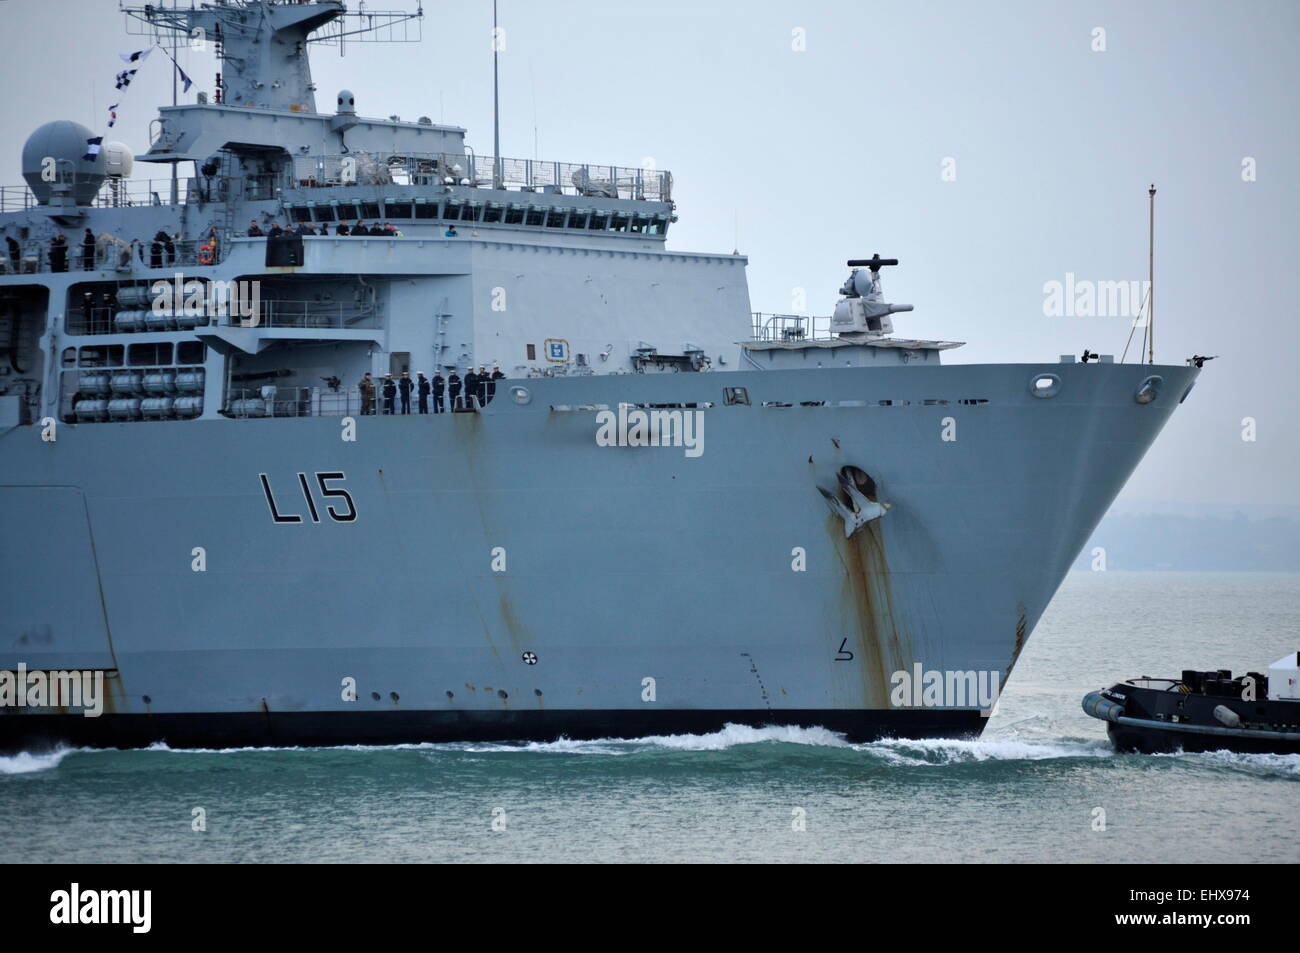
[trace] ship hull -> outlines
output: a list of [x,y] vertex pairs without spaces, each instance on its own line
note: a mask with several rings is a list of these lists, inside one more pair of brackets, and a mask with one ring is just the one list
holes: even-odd
[[882,738],[957,738],[978,736],[983,718],[978,711],[928,710],[864,710],[668,709],[491,711],[484,710],[240,713],[171,713],[155,715],[105,715],[88,719],[78,714],[0,717],[0,751],[45,750],[61,747],[138,748],[162,743],[172,748],[299,747],[470,742],[545,742],[560,739],[622,739],[717,732],[728,725],[822,728],[840,734],[849,742],[868,742]]
[[[0,667],[104,672],[104,713],[96,718],[27,707],[0,712],[0,743],[9,748],[43,744],[222,746],[612,737],[714,730],[728,723],[822,726],[854,738],[978,735],[987,699],[932,699],[898,689],[898,673],[993,672],[1004,686],[1030,633],[1081,547],[1195,377],[1192,368],[1109,365],[964,365],[542,379],[503,383],[493,404],[478,414],[355,417],[354,440],[340,417],[62,425],[54,442],[41,441],[38,426],[0,434],[0,514],[7,531],[0,599],[13,609],[0,624]],[[600,446],[598,408],[626,402],[699,413],[700,453],[683,446]],[[834,492],[844,466],[868,473],[887,512],[849,537],[818,489]],[[1030,395],[1030,381],[1041,372],[1060,376],[1059,394],[1047,400]],[[1133,396],[1151,373],[1164,377],[1159,398],[1140,406]],[[723,388],[745,387],[748,404],[726,404]],[[529,389],[526,405],[509,399],[514,384]]]

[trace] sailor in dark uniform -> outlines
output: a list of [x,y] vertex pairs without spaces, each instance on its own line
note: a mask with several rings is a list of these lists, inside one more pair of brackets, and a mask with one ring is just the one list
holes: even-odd
[[506,375],[500,370],[499,366],[494,366],[488,383],[487,392],[487,400],[490,404],[495,395],[497,381],[505,379]]
[[350,234],[350,229],[346,220],[342,220],[335,226],[335,235],[346,236]]
[[462,405],[461,400],[462,381],[453,367],[447,379],[448,391],[451,409],[455,410]]
[[442,375],[440,370],[436,369],[431,382],[432,388],[432,394],[435,414],[444,412],[444,396],[447,381]]
[[49,255],[50,268],[52,272],[67,272],[67,255],[68,249],[66,237],[61,233],[56,233],[50,242]]
[[383,403],[383,415],[394,415],[394,403],[397,392],[397,387],[390,374],[385,376],[382,389]]
[[405,415],[409,415],[411,411],[411,395],[414,383],[410,378],[408,372],[403,372],[397,386],[400,392],[401,404],[401,413]]
[[429,381],[421,371],[418,374],[417,392],[418,398],[418,413],[423,414],[428,414],[428,400],[430,393],[430,385]]
[[464,403],[466,408],[473,410],[477,409],[476,403],[479,392],[479,378],[471,364],[464,378]]

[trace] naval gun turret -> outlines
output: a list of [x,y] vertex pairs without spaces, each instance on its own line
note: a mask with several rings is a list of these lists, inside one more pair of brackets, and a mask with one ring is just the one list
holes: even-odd
[[853,259],[846,262],[853,270],[839,292],[844,296],[836,305],[830,324],[831,331],[849,339],[880,337],[892,334],[894,329],[889,316],[893,313],[913,311],[912,304],[893,304],[884,302],[879,273],[881,267],[899,265],[898,259],[881,259],[877,252],[871,259]]

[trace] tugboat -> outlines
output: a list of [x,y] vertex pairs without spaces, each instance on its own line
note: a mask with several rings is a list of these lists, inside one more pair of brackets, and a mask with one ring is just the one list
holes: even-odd
[[1292,652],[1268,667],[1268,675],[1252,672],[1233,678],[1230,670],[1204,671],[1184,670],[1180,679],[1144,677],[1126,680],[1103,690],[1088,693],[1081,701],[1084,713],[1107,722],[1108,737],[1118,751],[1153,753],[1177,751],[1210,751],[1225,750],[1247,753],[1300,753],[1300,653]]

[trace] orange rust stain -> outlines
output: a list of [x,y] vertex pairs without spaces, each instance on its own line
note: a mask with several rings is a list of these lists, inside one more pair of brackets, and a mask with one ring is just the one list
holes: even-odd
[[907,634],[901,633],[895,617],[882,520],[875,520],[847,539],[843,536],[843,521],[834,515],[828,514],[826,528],[834,540],[844,571],[844,605],[850,612],[848,635],[854,645],[857,660],[849,663],[857,666],[862,675],[864,698],[869,707],[890,708],[891,677],[896,671],[908,671],[915,660]]
[[125,703],[125,690],[123,682],[117,672],[106,672],[103,681],[103,698],[102,702],[104,714],[112,714],[118,711],[119,694],[124,705]]
[[1027,628],[1027,615],[1025,607],[1021,604],[1017,606],[1018,619],[1015,634],[1015,640],[1012,652],[1002,683],[1004,687],[1011,675],[1014,666],[1025,644]]
[[521,654],[527,647],[526,633],[516,618],[514,611],[507,596],[503,595],[499,598],[499,612],[511,643],[514,649]]

